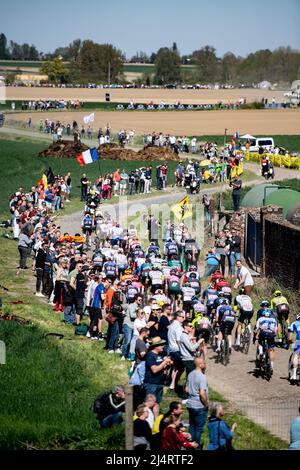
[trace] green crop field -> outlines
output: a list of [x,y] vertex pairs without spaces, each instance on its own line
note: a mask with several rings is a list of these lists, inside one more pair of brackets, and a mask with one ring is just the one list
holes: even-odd
[[[27,191],[40,180],[44,171],[50,166],[55,174],[65,175],[67,171],[71,171],[73,182],[72,199],[79,203],[80,195],[80,178],[84,172],[90,180],[95,182],[99,174],[104,175],[107,173],[111,173],[118,168],[121,170],[125,168],[127,172],[143,166],[147,166],[151,163],[148,161],[118,161],[104,160],[84,167],[80,167],[76,159],[38,158],[38,153],[46,148],[48,144],[44,143],[20,142],[12,140],[1,140],[0,151],[0,160],[2,169],[0,179],[1,192],[2,196],[0,202],[0,213],[3,217],[8,215],[8,205],[9,197],[21,186]],[[169,184],[173,184],[174,180],[174,172],[177,165],[176,162],[169,162]],[[152,165],[154,169],[160,162],[153,162]]]

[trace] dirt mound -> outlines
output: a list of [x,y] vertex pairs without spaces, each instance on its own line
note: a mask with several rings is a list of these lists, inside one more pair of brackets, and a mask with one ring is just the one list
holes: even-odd
[[150,145],[145,147],[141,150],[137,152],[129,149],[123,148],[115,144],[105,144],[98,147],[97,149],[101,159],[121,160],[134,161],[140,160],[147,161],[155,161],[176,160],[177,158],[175,154],[168,149]]
[[164,147],[159,147],[151,145],[146,145],[143,150],[138,151],[139,159],[144,160],[160,160],[158,161],[167,160],[178,160],[178,156],[173,152],[169,149]]
[[56,142],[52,143],[48,148],[38,154],[41,157],[45,157],[66,158],[76,158],[77,154],[89,149],[89,147],[84,144],[80,142],[76,142],[70,141],[63,140]]

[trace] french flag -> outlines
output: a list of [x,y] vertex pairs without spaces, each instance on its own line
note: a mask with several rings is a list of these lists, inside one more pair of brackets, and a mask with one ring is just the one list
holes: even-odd
[[91,148],[77,155],[77,157],[76,158],[81,167],[82,166],[92,163],[98,160],[99,158],[99,156],[96,148]]

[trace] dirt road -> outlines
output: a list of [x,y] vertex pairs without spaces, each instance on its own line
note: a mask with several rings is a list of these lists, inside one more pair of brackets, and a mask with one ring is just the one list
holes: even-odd
[[[277,110],[231,110],[209,111],[164,111],[158,112],[146,111],[127,111],[95,112],[95,120],[92,126],[95,132],[99,127],[104,128],[108,122],[114,133],[118,132],[122,129],[134,129],[137,135],[155,131],[178,135],[194,135],[198,136],[205,135],[222,135],[227,127],[227,134],[232,135],[237,129],[240,134],[249,133],[253,135],[294,135],[300,133],[300,109],[279,109]],[[7,125],[12,121],[18,121],[27,122],[30,116],[32,120],[32,125],[38,125],[41,119],[58,120],[66,125],[75,119],[80,127],[83,123],[83,118],[88,111],[69,112],[65,111],[52,111],[48,112],[37,112],[11,113],[6,116]]]
[[19,100],[58,99],[78,99],[82,101],[99,102],[105,102],[105,93],[110,93],[111,102],[129,102],[132,100],[136,103],[146,103],[152,101],[159,104],[162,101],[173,104],[179,101],[186,104],[200,104],[219,103],[221,100],[223,103],[236,102],[241,97],[246,98],[247,102],[260,101],[264,98],[271,102],[274,96],[277,103],[285,101],[284,95],[285,91],[277,91],[262,89],[225,89],[217,90],[163,89],[111,89],[63,88],[37,87],[6,87],[6,100]]

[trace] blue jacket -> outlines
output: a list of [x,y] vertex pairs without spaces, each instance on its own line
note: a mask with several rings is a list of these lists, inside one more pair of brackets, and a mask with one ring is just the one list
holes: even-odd
[[293,421],[291,425],[290,432],[290,443],[289,450],[300,450],[300,417],[296,417]]
[[208,450],[215,450],[227,444],[234,437],[234,433],[230,431],[230,429],[226,422],[221,419],[214,417],[208,419],[208,423],[209,439]]

